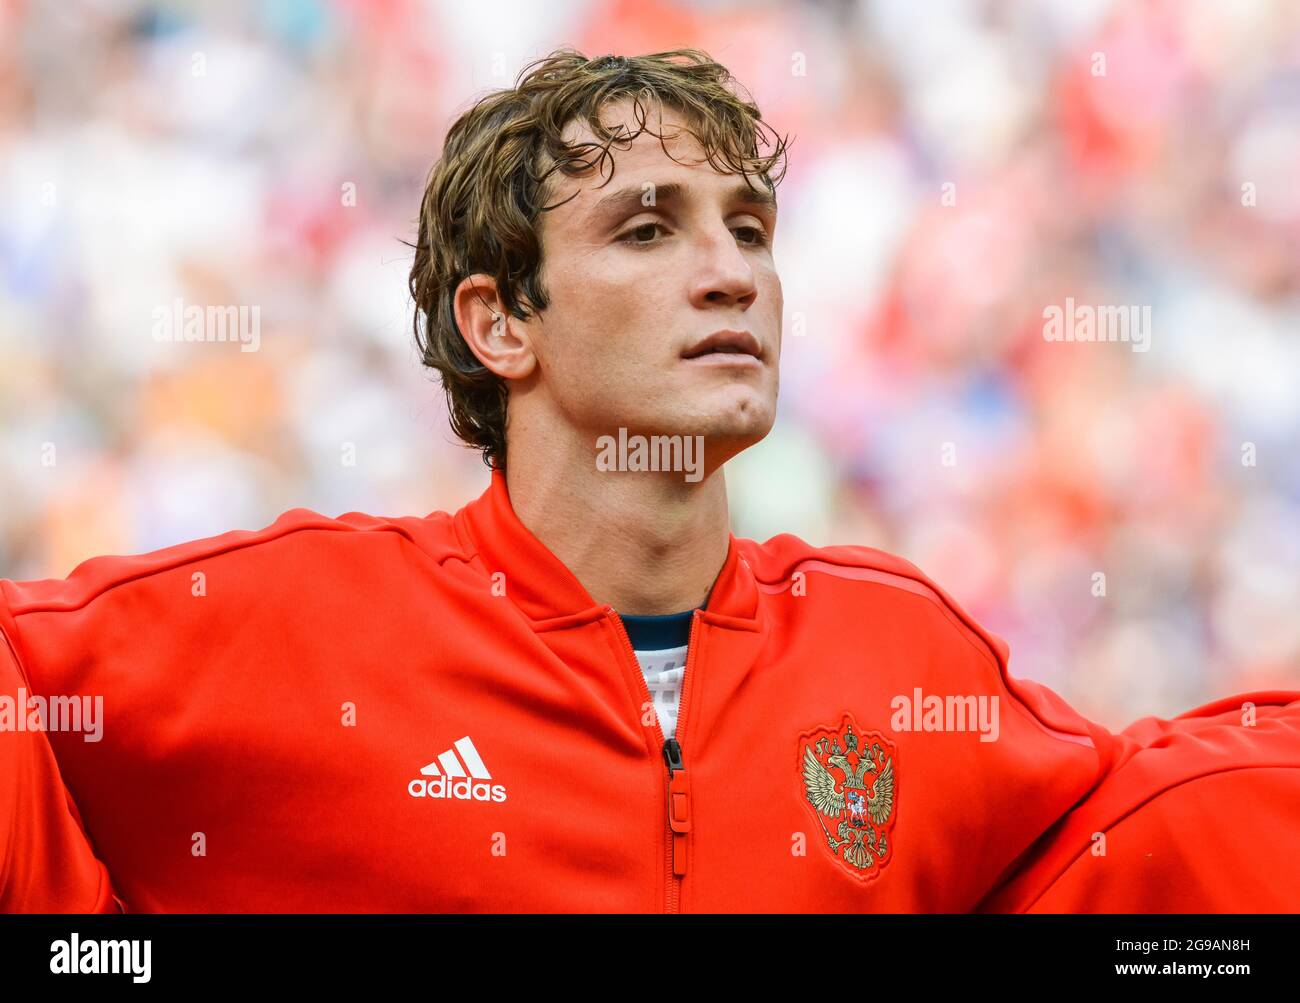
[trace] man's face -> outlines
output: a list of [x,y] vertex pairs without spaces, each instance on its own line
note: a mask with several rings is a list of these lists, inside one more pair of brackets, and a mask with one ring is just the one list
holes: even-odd
[[[668,108],[647,113],[648,126],[663,134],[671,159],[651,131],[613,145],[614,175],[604,187],[601,173],[573,179],[556,171],[548,204],[565,203],[542,214],[542,280],[550,306],[527,323],[538,362],[536,381],[525,392],[549,395],[548,407],[596,449],[596,439],[625,427],[630,435],[703,435],[709,471],[767,434],[775,419],[783,298],[772,249],[776,220],[775,205],[760,201],[739,174],[722,174],[709,165],[697,141],[684,130],[685,120]],[[606,107],[601,121],[624,124],[628,135],[638,127],[629,101]],[[727,331],[740,333],[732,350],[700,353],[705,338]],[[572,122],[567,138],[595,139],[586,125]]]

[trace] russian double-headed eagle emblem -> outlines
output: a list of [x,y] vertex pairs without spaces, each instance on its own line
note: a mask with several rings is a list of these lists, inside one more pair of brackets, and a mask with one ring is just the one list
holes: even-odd
[[859,734],[847,712],[839,728],[821,727],[800,736],[799,765],[805,799],[820,826],[830,852],[856,877],[870,880],[892,859],[892,830],[896,814],[895,745],[878,732]]

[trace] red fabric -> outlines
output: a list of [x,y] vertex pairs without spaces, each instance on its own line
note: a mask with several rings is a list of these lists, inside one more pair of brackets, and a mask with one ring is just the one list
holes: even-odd
[[[1297,912],[1300,903],[1300,717],[1300,694],[1275,692],[1247,694],[1221,700],[1170,720],[1144,718],[1123,731],[1120,755],[1103,782],[1084,803],[1067,815],[1020,865],[1013,879],[984,905],[990,911],[1045,912]],[[1242,711],[1247,703],[1253,705],[1253,716]]]
[[[44,731],[0,730],[0,912],[47,913],[117,911],[106,869],[96,858],[83,829],[75,806],[63,785],[59,769]],[[16,698],[28,687],[6,638],[4,611],[0,606],[0,694]]]
[[[127,911],[968,911],[974,909],[1267,909],[1284,902],[1298,908],[1294,768],[1300,758],[1300,694],[1272,694],[1253,729],[1231,727],[1225,714],[1135,725],[1118,736],[1081,717],[1046,687],[1007,675],[1007,650],[910,563],[864,546],[815,548],[788,534],[762,543],[734,538],[706,609],[696,613],[678,730],[682,756],[678,869],[675,876],[667,766],[644,680],[620,624],[515,517],[500,473],[486,492],[459,512],[388,520],[355,513],[332,519],[296,508],[260,532],[237,531],[139,556],[94,558],[64,580],[0,584],[0,625],[12,648],[5,686],[22,670],[32,693],[104,696],[103,741],[67,732],[0,734],[0,833],[9,828],[0,880],[4,908],[78,911],[113,906],[97,855]],[[873,731],[890,755],[895,788],[878,864],[866,872],[829,847],[836,828],[806,798],[804,735],[836,733],[850,719],[865,753]],[[894,730],[893,701],[921,695],[998,697],[999,738],[983,743],[975,732]],[[422,772],[467,735],[490,776],[483,801],[414,797]],[[1080,864],[1080,831],[1111,827],[1104,878]],[[1259,861],[1276,868],[1269,888],[1230,875]],[[65,784],[85,825],[75,827]]]

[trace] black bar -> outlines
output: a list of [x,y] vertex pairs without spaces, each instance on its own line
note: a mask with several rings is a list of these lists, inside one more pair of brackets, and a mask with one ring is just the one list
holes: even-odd
[[[707,970],[714,985],[787,975],[819,995],[835,986],[851,994],[878,978],[926,992],[937,986],[983,990],[1017,987],[1059,992],[1097,983],[1163,985],[1181,992],[1195,982],[1218,991],[1293,982],[1300,916],[918,916],[908,915],[536,916],[358,915],[130,916],[0,916],[0,983],[96,993],[110,984],[132,991],[186,987],[235,989],[415,985],[436,993],[479,982],[494,991],[514,980],[533,989],[614,992],[610,977],[669,992],[669,977],[684,961]],[[135,983],[132,974],[51,973],[55,941],[64,941],[57,955],[68,960],[75,932],[82,957],[104,957],[87,940],[149,941],[149,982]],[[1165,965],[1247,965],[1249,972],[1196,974],[1163,971]],[[1154,973],[1117,972],[1119,965],[1155,965]]]

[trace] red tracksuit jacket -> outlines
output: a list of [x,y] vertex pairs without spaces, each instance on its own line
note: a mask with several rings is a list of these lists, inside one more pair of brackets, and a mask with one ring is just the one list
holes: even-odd
[[[1295,911],[1300,905],[1300,693],[1241,695],[1170,721],[1147,719],[1116,735],[1081,717],[1049,689],[1007,673],[1007,650],[910,563],[864,546],[815,548],[788,534],[760,543],[734,537],[706,607],[694,615],[676,744],[665,742],[619,616],[597,601],[515,517],[500,472],[483,495],[455,513],[388,519],[353,513],[334,519],[295,508],[261,531],[236,531],[138,556],[89,559],[64,580],[0,583],[0,687],[12,710],[44,705],[46,729],[0,729],[0,908],[13,911],[622,911]],[[102,696],[101,738],[50,727],[56,698]]]

